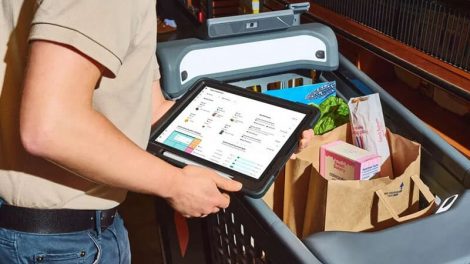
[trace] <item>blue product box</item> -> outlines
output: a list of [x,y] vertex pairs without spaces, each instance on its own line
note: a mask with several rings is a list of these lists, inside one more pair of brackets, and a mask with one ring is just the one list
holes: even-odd
[[312,104],[319,105],[329,97],[332,96],[336,96],[336,82],[332,81],[333,82],[326,82],[307,85],[295,87],[276,90],[269,90],[262,93],[264,93],[276,97],[295,102],[306,104]]

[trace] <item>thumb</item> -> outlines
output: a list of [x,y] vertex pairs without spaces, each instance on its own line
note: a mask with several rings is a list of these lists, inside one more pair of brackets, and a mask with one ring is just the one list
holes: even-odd
[[214,182],[216,183],[217,187],[226,191],[233,192],[235,192],[241,190],[242,186],[243,185],[239,182],[228,178],[222,177],[224,176],[216,175],[218,176],[214,177]]

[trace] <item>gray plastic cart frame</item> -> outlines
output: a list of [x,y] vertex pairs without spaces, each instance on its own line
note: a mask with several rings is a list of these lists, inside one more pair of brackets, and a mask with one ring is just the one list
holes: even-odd
[[[469,187],[470,173],[470,161],[457,151],[431,130],[419,119],[346,59],[339,54],[339,68],[334,71],[335,66],[325,68],[302,64],[298,68],[291,65],[269,66],[265,69],[256,68],[255,75],[250,70],[233,73],[212,75],[211,77],[241,85],[245,87],[261,82],[265,83],[278,80],[282,83],[289,79],[300,77],[307,82],[310,76],[294,71],[299,68],[321,70],[320,81],[336,80],[338,94],[346,99],[364,94],[364,89],[359,89],[355,84],[360,83],[361,87],[380,94],[387,126],[393,131],[420,143],[422,147],[421,176],[433,192],[442,200],[458,192],[461,196],[448,212],[434,215],[377,232],[367,233],[327,232],[317,233],[301,242],[262,200],[249,198],[239,195],[232,195],[231,207],[219,213],[203,219],[192,219],[188,221],[190,234],[188,247],[184,257],[180,252],[173,216],[173,211],[163,200],[157,199],[157,207],[162,235],[162,244],[166,262],[171,263],[470,263],[470,233],[467,228],[470,224],[470,194],[465,190]],[[214,45],[212,41],[203,42],[194,39],[174,42],[159,46],[158,52],[165,85],[176,85],[169,82],[171,75],[177,73],[175,63],[190,49]],[[257,40],[254,36],[235,38],[240,42]],[[280,37],[288,32],[282,31],[275,33]],[[306,30],[303,24],[298,30]],[[298,29],[292,27],[289,34]],[[185,89],[177,84],[177,89]]]

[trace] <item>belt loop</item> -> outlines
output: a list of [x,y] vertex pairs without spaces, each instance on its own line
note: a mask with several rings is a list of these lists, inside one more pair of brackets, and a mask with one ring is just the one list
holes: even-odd
[[95,226],[98,237],[100,237],[101,233],[101,212],[100,210],[96,210],[95,213]]

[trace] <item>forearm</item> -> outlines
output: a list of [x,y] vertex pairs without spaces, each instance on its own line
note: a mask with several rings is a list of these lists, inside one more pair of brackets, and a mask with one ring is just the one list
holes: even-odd
[[99,68],[76,52],[52,43],[42,42],[33,42],[25,79],[20,118],[20,131],[23,144],[29,152],[50,160],[90,180],[126,189],[165,196],[165,191],[170,190],[173,179],[181,174],[181,170],[166,163],[147,153],[132,142],[107,119],[93,108],[92,103],[93,92],[97,81],[101,75]]
[[38,154],[67,168],[90,180],[129,190],[167,197],[174,178],[181,175],[181,170],[151,155],[137,146],[118,130],[105,118],[97,112],[91,111],[85,113],[70,113],[70,118],[62,120],[48,136],[52,140],[45,140]]

